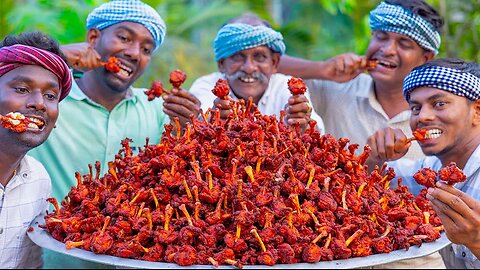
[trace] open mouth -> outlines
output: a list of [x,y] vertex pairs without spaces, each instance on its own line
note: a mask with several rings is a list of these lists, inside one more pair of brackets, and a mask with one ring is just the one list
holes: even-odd
[[397,67],[397,65],[393,63],[388,62],[383,60],[378,60],[378,65],[382,66],[386,68],[392,69]]
[[429,129],[431,130],[427,130],[427,132],[425,136],[425,139],[435,139],[440,137],[443,133],[443,131],[439,129]]
[[252,83],[257,81],[258,80],[250,76],[245,76],[237,78],[242,82],[247,83]]
[[132,69],[128,67],[123,64],[121,64],[119,65],[120,69],[120,72],[119,70],[118,74],[124,77],[129,77],[133,72],[133,70]]

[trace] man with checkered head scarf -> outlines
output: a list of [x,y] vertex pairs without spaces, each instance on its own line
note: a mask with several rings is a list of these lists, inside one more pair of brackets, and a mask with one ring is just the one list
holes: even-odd
[[38,216],[44,214],[48,207],[46,199],[50,197],[51,189],[51,180],[44,167],[35,159],[26,154],[29,150],[42,144],[53,130],[59,113],[58,105],[69,93],[72,82],[71,74],[56,41],[39,32],[34,32],[6,37],[0,44],[0,200],[0,255],[0,267],[5,268],[42,268],[41,248],[31,241],[26,234],[26,228]]
[[[437,11],[423,0],[385,0],[369,13],[369,17],[372,34],[368,48],[365,55],[361,56],[350,53],[340,55],[326,61],[310,61],[282,55],[279,72],[304,78],[310,90],[312,101],[315,109],[324,121],[326,132],[338,137],[347,137],[354,143],[362,145],[366,143],[368,137],[378,130],[387,126],[401,128],[407,134],[411,132],[408,122],[409,114],[408,105],[402,96],[403,79],[415,67],[423,64],[434,57],[438,51],[440,44],[440,32],[443,22]],[[406,158],[414,158],[423,155],[418,144],[414,143]],[[367,60],[371,60],[372,65],[367,65]]]
[[[352,53],[341,54],[326,61],[311,61],[283,55],[280,63],[279,72],[304,78],[309,89],[314,108],[324,121],[326,132],[336,137],[349,138],[351,143],[366,144],[369,137],[377,131],[386,127],[399,128],[406,134],[413,134],[409,124],[410,111],[402,93],[403,80],[412,69],[429,61],[437,54],[440,46],[440,31],[444,23],[437,11],[423,0],[385,0],[369,13],[369,18],[372,35],[368,48],[363,57]],[[406,260],[378,266],[382,268],[443,268],[444,264],[437,252],[429,256],[412,260]],[[413,142],[404,158],[415,159],[425,156],[417,142]],[[363,148],[359,147],[358,155]]]
[[203,111],[213,107],[219,109],[221,118],[227,118],[232,112],[230,100],[217,98],[211,91],[219,79],[226,79],[230,88],[230,98],[235,99],[242,99],[247,100],[251,97],[261,113],[268,115],[275,115],[280,116],[280,111],[286,109],[285,124],[299,123],[302,129],[306,129],[309,120],[314,119],[317,123],[317,128],[323,131],[323,120],[311,108],[308,93],[304,95],[292,96],[288,89],[288,81],[291,77],[276,73],[280,57],[286,50],[282,34],[271,28],[270,24],[250,12],[240,17],[232,19],[219,30],[214,41],[215,60],[217,61],[219,72],[204,76],[196,80],[189,91],[201,100]]
[[416,183],[412,175],[422,168],[430,168],[437,171],[453,162],[463,171],[467,178],[467,181],[450,186],[438,181],[435,188],[429,188],[427,196],[442,222],[447,236],[453,245],[440,251],[447,267],[456,269],[469,268],[480,269],[480,193],[480,65],[476,63],[468,63],[458,59],[438,59],[416,68],[405,78],[403,89],[404,95],[409,104],[411,112],[410,123],[412,129],[427,129],[426,139],[420,141],[421,148],[427,157],[416,161],[400,159],[408,150],[410,144],[405,142],[407,136],[401,130],[388,128],[377,132],[368,139],[372,149],[369,162],[379,164],[389,160],[396,160],[388,163],[395,169],[397,177],[401,177],[403,184],[408,186],[414,194],[418,194],[423,187]]
[[[115,0],[103,4],[93,10],[86,19],[87,35],[86,42],[61,46],[63,51],[73,68],[84,71],[83,76],[74,80],[71,93],[67,96],[60,106],[61,113],[58,119],[56,127],[47,142],[29,153],[42,162],[52,178],[53,182],[52,196],[61,201],[76,184],[75,171],[82,175],[90,173],[88,165],[100,160],[102,176],[108,169],[108,162],[113,161],[121,146],[120,141],[126,138],[132,139],[131,146],[134,153],[145,144],[147,136],[150,143],[158,144],[165,124],[173,120],[173,116],[178,116],[183,124],[190,119],[191,114],[198,115],[201,103],[192,95],[182,89],[176,90],[167,96],[149,101],[143,89],[131,87],[144,72],[151,60],[154,52],[161,51],[161,44],[165,41],[166,27],[164,21],[154,8],[138,0]],[[84,263],[67,256],[59,256],[46,259],[46,266],[50,268],[98,268],[98,265]],[[103,65],[111,57],[116,57],[120,63],[120,72],[114,72],[106,69]]]

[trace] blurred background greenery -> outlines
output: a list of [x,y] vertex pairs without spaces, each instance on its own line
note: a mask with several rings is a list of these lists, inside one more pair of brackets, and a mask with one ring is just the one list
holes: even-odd
[[[246,12],[250,11],[271,22],[275,29],[281,31],[284,36],[287,47],[287,54],[315,60],[323,60],[344,52],[353,52],[364,55],[371,35],[368,25],[368,12],[378,4],[380,0],[253,0],[249,1],[231,0],[144,0],[148,4],[157,9],[167,24],[167,36],[166,41],[156,54],[146,73],[137,81],[136,86],[148,87],[153,79],[168,82],[168,75],[171,70],[178,68],[187,73],[188,79],[184,86],[188,88],[196,77],[216,71],[212,45],[216,32],[226,20]],[[63,44],[84,41],[86,33],[85,20],[89,12],[95,7],[106,1],[102,0],[0,0],[0,39],[9,34],[17,34],[24,31],[40,30],[48,33]],[[443,31],[440,57],[460,57],[467,60],[480,62],[480,0],[426,0],[438,10],[445,19],[446,24]]]

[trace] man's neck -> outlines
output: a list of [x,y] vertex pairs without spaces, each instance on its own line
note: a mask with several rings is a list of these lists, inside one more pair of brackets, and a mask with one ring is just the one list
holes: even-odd
[[10,151],[2,151],[0,154],[0,183],[4,188],[14,176],[17,172],[18,169],[20,165],[21,160],[23,159],[26,154],[26,152],[22,154],[23,153],[13,153]]
[[119,103],[126,98],[127,91],[119,92],[115,91],[96,81],[91,74],[91,73],[86,72],[83,77],[77,80],[78,85],[84,94],[88,96],[93,101],[101,105],[109,111],[112,111],[115,106]]
[[402,86],[392,86],[380,83],[374,83],[374,90],[377,101],[378,101],[387,115],[390,119],[402,112],[408,110],[409,106],[405,99],[403,95]]
[[472,155],[480,144],[480,133],[477,132],[478,135],[476,136],[468,142],[463,145],[456,145],[453,153],[449,153],[441,156],[437,156],[440,160],[442,162],[442,166],[447,166],[451,162],[455,162],[458,167],[463,170],[465,168],[466,164]]

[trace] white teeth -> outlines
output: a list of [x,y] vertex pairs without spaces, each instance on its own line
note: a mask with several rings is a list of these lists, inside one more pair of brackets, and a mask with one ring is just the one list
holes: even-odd
[[395,66],[390,63],[385,61],[379,61],[379,65],[380,64],[386,67],[390,67],[391,68]]
[[434,139],[440,137],[442,135],[443,131],[439,129],[430,129],[432,130],[428,130],[426,134],[426,138],[429,139]]
[[122,64],[118,65],[120,66],[120,68],[129,73],[133,72],[132,71],[132,69]]
[[29,129],[30,128],[39,129],[39,128],[36,124],[31,122],[31,123],[28,124]]
[[254,78],[248,77],[243,77],[239,78],[242,82],[251,83],[252,83],[256,80]]
[[129,75],[130,74],[126,71],[122,69],[117,73],[120,74],[122,76],[128,77]]

